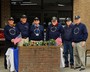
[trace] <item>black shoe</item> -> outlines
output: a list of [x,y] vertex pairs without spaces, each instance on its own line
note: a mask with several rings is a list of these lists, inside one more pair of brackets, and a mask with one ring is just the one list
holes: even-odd
[[7,69],[7,67],[4,68]]
[[73,69],[74,69],[74,65],[70,65],[70,68]]
[[85,70],[85,68],[80,68],[79,72],[80,71]]
[[81,68],[80,65],[79,67],[75,67],[74,69],[78,69]]
[[69,65],[65,65],[65,68],[69,67]]

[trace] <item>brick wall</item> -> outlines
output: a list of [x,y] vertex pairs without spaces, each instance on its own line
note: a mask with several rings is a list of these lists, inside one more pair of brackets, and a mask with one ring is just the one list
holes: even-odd
[[19,72],[60,72],[60,47],[48,47],[50,48],[46,47],[20,47],[19,50]]

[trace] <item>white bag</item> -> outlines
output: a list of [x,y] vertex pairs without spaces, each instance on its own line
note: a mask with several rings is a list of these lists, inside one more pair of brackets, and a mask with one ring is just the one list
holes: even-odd
[[60,48],[60,56],[61,54],[60,61],[60,68],[66,67],[65,66],[63,54],[63,48]]
[[8,49],[5,55],[6,55],[7,64],[7,68],[11,71],[9,72],[15,71],[14,62],[14,58],[13,49],[12,48],[8,48]]

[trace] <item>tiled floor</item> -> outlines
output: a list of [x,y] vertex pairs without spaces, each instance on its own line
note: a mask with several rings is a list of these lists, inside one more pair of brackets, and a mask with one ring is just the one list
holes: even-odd
[[[68,68],[61,68],[61,71],[59,72],[90,72],[90,58],[88,58],[86,70],[82,71],[72,69]],[[3,62],[3,56],[0,56],[0,72],[9,72],[9,71],[4,69]]]

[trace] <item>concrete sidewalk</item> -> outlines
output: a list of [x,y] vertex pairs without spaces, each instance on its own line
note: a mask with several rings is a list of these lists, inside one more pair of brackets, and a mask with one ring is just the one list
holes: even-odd
[[8,70],[4,69],[4,59],[1,55],[0,58],[0,72],[10,72]]
[[79,71],[79,69],[76,70],[68,68],[61,68],[61,72],[90,72],[90,58],[88,56],[87,61],[87,65],[85,70],[81,71]]

